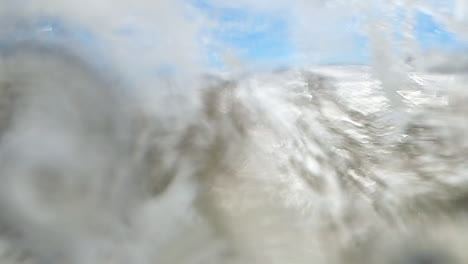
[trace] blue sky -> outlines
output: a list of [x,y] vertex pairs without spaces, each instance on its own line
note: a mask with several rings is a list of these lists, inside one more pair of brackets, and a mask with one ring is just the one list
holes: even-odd
[[[202,1],[197,1],[197,6],[204,12],[216,20],[221,25],[221,29],[213,31],[214,37],[227,46],[240,51],[240,55],[244,60],[261,65],[274,65],[279,66],[294,62],[301,52],[291,37],[291,25],[282,17],[264,13],[255,13],[245,9],[221,8],[216,9]],[[343,21],[342,32],[336,32],[343,35],[343,47],[330,52],[321,53],[317,52],[310,58],[314,62],[329,64],[364,64],[369,62],[370,58],[368,40],[360,31],[359,26],[351,27],[347,25],[360,19],[353,18],[349,21]],[[425,51],[433,49],[450,51],[459,50],[466,50],[468,44],[453,33],[448,31],[429,14],[419,11],[415,15],[416,22],[414,32],[419,47]],[[231,24],[238,26],[231,29]]]
[[435,20],[430,14],[419,12],[416,16],[416,20],[415,33],[421,48],[426,50],[435,48],[436,49],[447,49],[449,50],[466,49],[467,43],[460,38],[455,34],[445,30],[443,26],[435,21]]
[[[206,32],[213,39],[221,46],[225,49],[233,51],[239,56],[249,62],[254,62],[260,64],[287,64],[295,54],[295,46],[291,43],[290,30],[290,26],[285,19],[266,13],[253,12],[245,9],[227,8],[214,8],[207,5],[200,5],[201,11],[216,22],[218,26]],[[207,53],[221,53],[224,52],[216,48],[208,47]]]
[[[293,32],[293,26],[285,16],[264,11],[255,11],[244,8],[234,8],[218,7],[208,4],[207,0],[186,0],[191,2],[196,8],[216,25],[205,30],[201,39],[210,39],[205,45],[204,52],[209,65],[213,67],[223,67],[223,61],[222,56],[227,52],[232,52],[247,64],[252,65],[271,67],[278,67],[307,62],[330,64],[364,64],[370,61],[368,39],[360,31],[359,18],[351,17],[343,20],[336,26],[339,41],[338,48],[334,47],[330,51],[316,50],[308,50],[311,56],[304,58],[300,49],[292,36]],[[430,15],[423,12],[416,12],[415,34],[418,44],[423,50],[438,49],[450,51],[457,50],[467,50],[468,45],[453,33],[449,32]],[[46,32],[52,37],[56,35],[78,41],[98,53],[98,50],[104,48],[99,46],[99,38],[91,34],[84,28],[65,26],[64,21],[60,21],[49,18],[40,18],[37,23],[37,27],[50,31]],[[133,28],[123,28],[118,34],[128,35],[130,39],[138,35]],[[19,39],[31,37],[29,33],[21,35],[16,35],[13,37]],[[327,36],[318,35],[314,37],[319,41]],[[319,27],[323,25],[311,25],[311,31],[314,32],[313,26]]]

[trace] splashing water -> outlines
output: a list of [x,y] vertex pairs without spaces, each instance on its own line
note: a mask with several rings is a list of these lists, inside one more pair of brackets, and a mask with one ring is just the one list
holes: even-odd
[[[239,1],[232,3],[214,0],[204,2],[170,1],[72,1],[4,0],[0,5],[0,112],[0,263],[74,263],[78,264],[123,263],[147,264],[254,263],[465,263],[468,259],[465,248],[468,229],[467,206],[468,188],[466,159],[468,154],[467,121],[466,62],[462,52],[447,53],[441,50],[427,50],[419,46],[415,31],[417,12],[429,14],[457,37],[467,38],[467,1],[380,1],[376,0],[282,1]],[[291,29],[290,36],[301,55],[284,70],[261,69],[207,33],[225,28],[199,8],[203,3],[214,9],[228,8],[270,13],[286,21]],[[339,54],[345,34],[339,26],[349,18],[360,20],[356,25],[369,40],[370,65],[310,66],[316,53]],[[213,70],[203,55],[207,42],[226,55],[223,62],[226,71]]]

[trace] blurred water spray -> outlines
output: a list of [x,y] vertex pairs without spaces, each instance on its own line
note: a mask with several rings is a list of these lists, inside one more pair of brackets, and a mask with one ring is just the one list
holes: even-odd
[[[464,263],[468,258],[465,251],[467,184],[467,123],[466,61],[462,53],[451,55],[438,50],[426,50],[419,45],[415,31],[417,12],[425,12],[462,39],[467,35],[466,2],[352,0],[306,1],[237,1],[233,3],[218,1],[109,1],[4,0],[0,5],[0,256],[1,263],[311,263]],[[286,21],[298,56],[291,59],[289,69],[263,73],[229,46],[209,34],[226,26],[207,14],[206,8],[244,10],[254,13],[267,13]],[[315,54],[340,54],[349,37],[348,21],[354,21],[351,27],[367,37],[371,61],[368,66],[312,66]],[[210,46],[225,52],[225,73],[213,68],[205,55]]]

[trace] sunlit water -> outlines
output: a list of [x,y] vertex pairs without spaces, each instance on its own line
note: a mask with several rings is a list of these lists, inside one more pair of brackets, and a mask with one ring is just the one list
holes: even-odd
[[[203,68],[196,33],[211,26],[211,22],[180,1],[110,1],[25,1],[21,7],[15,0],[0,3],[1,20],[6,26],[1,29],[0,88],[0,263],[78,264],[123,263],[145,264],[246,263],[406,263],[466,263],[468,164],[466,66],[462,54],[448,55],[440,51],[422,51],[415,43],[412,14],[417,10],[427,11],[461,38],[467,36],[466,2],[461,0],[441,5],[431,1],[315,1],[237,2],[243,8],[272,12],[283,10],[297,30],[306,54],[312,37],[327,44],[327,53],[340,49],[330,36],[309,34],[307,25],[315,22],[312,15],[324,10],[333,14],[330,21],[353,14],[362,20],[362,30],[370,38],[371,62],[366,66],[310,66],[301,61],[284,70],[256,70],[234,56],[226,61],[227,71],[221,73]],[[52,17],[64,23],[91,30],[98,38],[74,34],[70,29],[51,37],[47,26],[36,26],[45,17]],[[404,9],[403,38],[396,38],[390,24]],[[152,43],[150,36],[156,33],[167,37],[167,41]],[[139,44],[132,42],[134,30],[142,33]],[[169,62],[176,67],[174,71],[159,68]],[[118,31],[127,24],[132,30]]]

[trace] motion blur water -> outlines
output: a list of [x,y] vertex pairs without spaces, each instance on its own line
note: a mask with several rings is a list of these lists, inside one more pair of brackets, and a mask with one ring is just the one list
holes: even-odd
[[[466,33],[466,1],[456,1],[451,8],[429,1],[255,1],[239,1],[233,6],[273,12],[280,9],[294,27],[293,38],[297,38],[304,53],[319,46],[332,52],[340,48],[331,36],[308,34],[308,25],[316,22],[311,14],[332,13],[331,22],[339,20],[350,13],[363,21],[363,30],[371,40],[372,62],[369,66],[304,66],[302,61],[286,70],[242,72],[241,64],[232,65],[232,72],[205,74],[198,32],[213,26],[210,20],[184,1],[25,1],[21,3],[7,0],[0,4],[0,19],[4,25],[0,37],[0,263],[74,263],[78,264],[123,263],[147,264],[244,263],[464,263],[468,261],[465,238],[468,232],[467,205],[468,187],[466,158],[468,154],[466,73],[463,58],[455,61],[437,50],[427,54],[414,43],[413,13],[422,8],[463,38]],[[391,24],[402,9],[406,14],[403,38],[395,38]],[[43,21],[60,24],[58,32],[50,33]],[[73,33],[73,27],[85,28],[82,35]],[[153,36],[165,36],[156,42]],[[214,0],[212,5],[224,5]]]

